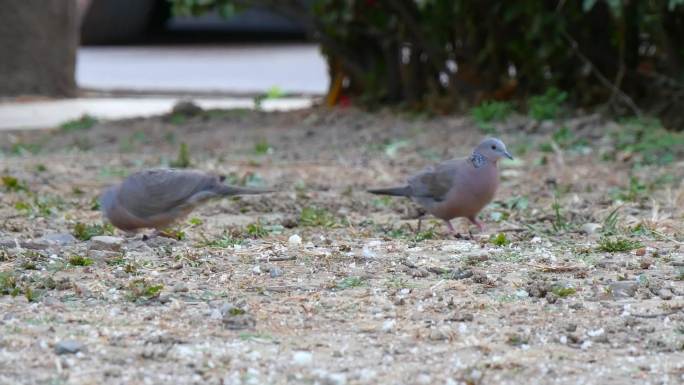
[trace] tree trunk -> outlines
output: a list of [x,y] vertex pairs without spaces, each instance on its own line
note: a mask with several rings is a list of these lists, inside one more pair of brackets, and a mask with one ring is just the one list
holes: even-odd
[[0,96],[37,95],[72,97],[76,95],[75,71],[76,53],[78,42],[78,12],[75,0],[0,0],[0,75]]

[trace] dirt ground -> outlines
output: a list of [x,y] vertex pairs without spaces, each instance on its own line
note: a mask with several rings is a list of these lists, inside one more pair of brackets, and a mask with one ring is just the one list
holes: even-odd
[[[1,132],[0,241],[0,384],[534,384],[681,384],[684,378],[684,149],[625,147],[620,132],[628,129],[593,115],[540,124],[515,116],[496,127],[517,160],[500,164],[502,182],[496,200],[483,211],[484,234],[458,220],[454,222],[462,238],[449,237],[439,220],[426,220],[418,233],[414,205],[406,199],[376,197],[363,190],[397,184],[414,171],[437,160],[467,155],[483,134],[468,117],[426,117],[384,112],[369,114],[351,109],[332,111],[313,109],[294,112],[205,111],[196,115],[70,125],[52,132]],[[275,188],[278,193],[210,202],[173,230],[178,239],[132,237],[104,226],[95,201],[100,191],[134,170],[177,162],[180,144],[185,142],[191,167],[221,173],[234,183]]]

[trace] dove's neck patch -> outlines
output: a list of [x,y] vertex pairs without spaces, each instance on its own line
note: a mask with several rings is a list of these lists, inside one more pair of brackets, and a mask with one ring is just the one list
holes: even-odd
[[470,160],[471,164],[472,163],[475,168],[479,168],[487,164],[487,158],[483,155],[477,152],[475,152],[471,155]]

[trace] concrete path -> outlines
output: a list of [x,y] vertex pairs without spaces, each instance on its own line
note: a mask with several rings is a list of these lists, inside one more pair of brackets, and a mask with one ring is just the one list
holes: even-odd
[[326,92],[329,81],[326,63],[317,46],[308,44],[289,44],[285,45],[177,46],[161,46],[83,47],[79,48],[76,77],[81,88],[104,90],[162,91],[238,93],[264,92],[273,86],[290,93],[322,94]]
[[[17,129],[39,129],[54,128],[66,121],[76,119],[86,114],[102,119],[119,119],[158,115],[169,112],[179,98],[169,97],[147,97],[143,98],[91,98],[22,102],[10,102],[0,104],[0,130]],[[254,108],[254,102],[252,98],[214,98],[210,99],[192,99],[203,108]],[[312,98],[283,98],[262,101],[262,108],[269,111],[276,110],[287,110],[311,107]]]
[[[79,87],[100,94],[111,92],[124,96],[160,93],[172,96],[83,98],[63,100],[13,101],[0,103],[0,130],[15,129],[42,129],[55,127],[66,121],[88,114],[101,119],[119,119],[167,113],[179,99],[188,94],[225,94],[264,93],[275,87],[288,94],[322,95],[326,92],[329,80],[325,61],[316,45],[302,44],[286,45],[172,46],[132,47],[128,46],[106,47],[83,47],[79,49],[76,76]],[[194,99],[202,108],[254,108],[252,97],[212,97]],[[263,106],[264,110],[306,108],[312,104],[312,98],[283,98],[264,101]]]

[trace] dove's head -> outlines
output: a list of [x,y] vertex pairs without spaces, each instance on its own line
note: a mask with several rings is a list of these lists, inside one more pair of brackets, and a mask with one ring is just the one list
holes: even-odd
[[504,157],[509,159],[513,159],[512,155],[508,152],[504,143],[500,140],[496,138],[488,138],[484,140],[476,147],[474,152],[478,153],[484,156],[488,159],[492,161],[496,161]]

